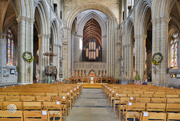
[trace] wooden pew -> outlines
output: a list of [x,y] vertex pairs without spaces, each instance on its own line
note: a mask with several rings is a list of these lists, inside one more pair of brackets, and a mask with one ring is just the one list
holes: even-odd
[[49,113],[48,115],[49,112],[47,110],[44,110],[40,111],[24,111],[24,121],[49,121],[49,116],[48,118]]
[[21,111],[17,111],[13,113],[10,113],[10,112],[6,110],[7,111],[0,111],[0,121],[23,121],[23,112]]

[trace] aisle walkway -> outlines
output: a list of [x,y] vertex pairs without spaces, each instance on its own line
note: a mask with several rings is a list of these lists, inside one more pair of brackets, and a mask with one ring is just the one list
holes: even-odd
[[83,89],[82,93],[80,97],[73,107],[71,112],[70,112],[68,117],[63,121],[119,121],[118,118],[117,114],[113,112],[113,108],[111,108],[109,104],[105,98],[101,89]]

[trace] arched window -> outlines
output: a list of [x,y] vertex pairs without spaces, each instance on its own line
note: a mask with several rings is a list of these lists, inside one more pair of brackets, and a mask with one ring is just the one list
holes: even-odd
[[177,58],[178,50],[178,42],[177,44],[178,38],[178,33],[175,33],[173,36],[173,37],[170,43],[171,44],[170,49],[170,67],[175,68],[179,67],[178,66],[178,56]]
[[8,30],[7,35],[7,65],[13,65],[14,63],[14,42],[13,35],[11,30]]

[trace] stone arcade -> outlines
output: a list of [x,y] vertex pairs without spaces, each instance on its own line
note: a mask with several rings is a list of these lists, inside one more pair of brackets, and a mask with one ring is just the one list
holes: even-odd
[[[0,85],[19,84],[26,84],[51,82],[54,80],[62,81],[73,76],[88,76],[91,71],[94,71],[96,77],[100,77],[104,76],[114,78],[119,80],[123,83],[134,80],[135,76],[139,74],[141,82],[151,76],[153,85],[180,87],[180,49],[179,45],[180,27],[180,0],[70,0],[0,0]],[[91,58],[96,56],[99,60],[91,59],[87,61],[83,61],[84,57],[83,52],[90,47],[89,42],[90,39],[95,39],[95,47],[93,52],[89,50],[86,58]],[[49,65],[55,66],[57,70],[57,74],[48,76],[45,73],[45,67]],[[154,65],[151,61],[154,54],[159,53],[162,55],[163,59],[158,65]],[[33,57],[33,62],[28,62],[22,57],[25,52],[30,52]],[[48,56],[44,56],[46,52]]]

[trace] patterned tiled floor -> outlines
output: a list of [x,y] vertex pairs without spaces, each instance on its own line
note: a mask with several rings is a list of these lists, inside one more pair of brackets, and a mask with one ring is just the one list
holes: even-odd
[[80,97],[73,107],[71,112],[70,112],[68,117],[63,121],[119,121],[118,118],[117,114],[114,111],[113,113],[113,109],[109,104],[105,98],[101,89],[83,89],[82,93]]

